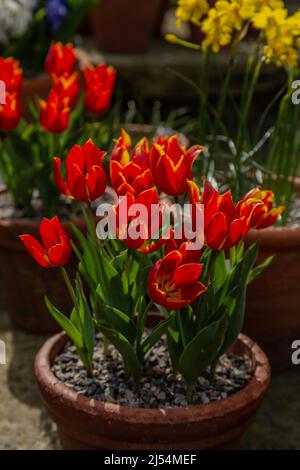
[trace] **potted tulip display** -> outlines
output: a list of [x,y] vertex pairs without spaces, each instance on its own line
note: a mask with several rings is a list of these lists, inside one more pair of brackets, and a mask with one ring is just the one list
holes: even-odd
[[[74,226],[77,243],[70,241],[58,218],[44,219],[41,224],[41,242],[30,234],[20,236],[29,253],[40,266],[61,272],[73,305],[70,311],[62,311],[46,296],[47,307],[64,332],[49,339],[38,353],[35,364],[36,376],[44,402],[50,415],[57,424],[64,449],[190,449],[227,448],[235,446],[253,419],[268,385],[270,373],[267,359],[258,346],[240,332],[243,325],[247,285],[260,273],[264,266],[253,268],[258,251],[256,243],[246,250],[243,241],[252,225],[259,221],[271,224],[275,221],[270,212],[267,218],[264,202],[250,195],[235,204],[229,191],[222,195],[206,180],[202,194],[192,178],[192,166],[204,149],[198,145],[188,148],[181,147],[177,136],[155,139],[150,145],[145,137],[131,150],[129,137],[123,132],[110,155],[107,175],[98,169],[100,181],[93,179],[95,167],[102,168],[103,154],[90,143],[72,148],[66,160],[66,179],[60,174],[61,162],[54,159],[54,175],[58,188],[67,196],[86,200],[82,208],[87,228],[85,235]],[[98,186],[103,191],[109,177],[118,199],[112,206],[98,205],[97,214],[100,218],[96,224],[91,208],[95,198],[93,191]],[[68,276],[68,262],[73,248],[78,258],[78,272],[74,283]],[[68,187],[77,166],[85,168],[83,177],[77,179],[76,194]],[[161,312],[152,328],[148,327],[147,318],[155,306]]]
[[[8,302],[8,309],[15,324],[31,331],[50,332],[57,328],[44,306],[43,297],[49,288],[61,307],[67,308],[69,302],[58,282],[58,276],[53,272],[49,278],[28,259],[17,236],[25,231],[37,236],[40,219],[44,216],[51,216],[57,211],[70,234],[70,220],[80,225],[81,214],[77,209],[61,199],[52,176],[52,159],[55,155],[64,158],[66,154],[65,148],[75,142],[85,141],[87,135],[93,136],[100,142],[104,143],[112,127],[104,123],[97,122],[97,118],[108,112],[113,92],[116,73],[114,69],[103,64],[96,67],[91,65],[82,71],[82,75],[85,89],[84,96],[80,97],[79,72],[75,71],[76,58],[72,44],[55,43],[51,46],[44,65],[52,82],[52,88],[46,100],[40,100],[38,107],[31,105],[33,120],[29,125],[21,118],[20,105],[22,94],[22,71],[18,62],[13,58],[0,58],[0,80],[4,81],[6,89],[6,103],[0,106],[0,171],[5,184],[1,194],[0,239],[0,253],[2,277]],[[84,168],[78,167],[74,184]],[[14,291],[18,285],[18,296]]]
[[[253,226],[247,237],[247,243],[260,242],[260,262],[275,254],[273,263],[264,272],[260,280],[256,280],[249,286],[245,331],[262,345],[269,356],[274,369],[281,370],[291,365],[291,343],[300,336],[299,303],[300,299],[298,286],[299,274],[297,263],[300,248],[299,201],[296,181],[299,173],[300,151],[298,135],[300,108],[292,103],[293,85],[299,69],[299,10],[290,15],[284,1],[274,2],[226,2],[216,1],[211,8],[208,1],[190,2],[179,0],[177,12],[179,21],[192,21],[203,37],[202,45],[185,42],[175,36],[166,37],[172,42],[201,50],[201,82],[192,84],[199,97],[201,110],[197,127],[198,135],[207,148],[206,157],[198,168],[199,175],[213,175],[221,190],[231,189],[235,198],[239,199],[255,185],[256,189],[251,194],[264,200],[266,213],[270,210],[276,198],[281,216],[276,226],[260,230],[264,225]],[[286,72],[286,78],[281,89],[274,92],[259,115],[252,118],[258,107],[255,100],[262,74],[269,67],[276,74],[276,67],[281,68]],[[216,104],[209,99],[212,55],[221,51],[228,61],[224,75],[221,79],[219,98]],[[236,100],[233,96],[234,80],[240,58],[239,51],[251,32],[256,31],[255,39],[248,43],[248,58],[243,75],[241,94]],[[273,190],[267,192],[260,189],[265,184]]]

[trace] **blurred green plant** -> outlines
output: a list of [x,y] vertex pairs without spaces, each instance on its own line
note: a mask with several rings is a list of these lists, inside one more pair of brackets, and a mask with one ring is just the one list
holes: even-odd
[[[300,34],[299,23],[300,10],[289,16],[283,1],[281,6],[256,8],[254,3],[250,9],[248,1],[234,2],[216,2],[213,8],[209,8],[208,2],[193,2],[194,8],[185,0],[179,0],[177,12],[179,23],[188,19],[199,28],[203,36],[202,44],[194,44],[172,35],[166,37],[170,42],[201,51],[201,60],[199,70],[199,81],[196,82],[174,70],[170,71],[194,89],[199,101],[199,117],[191,138],[206,144],[206,151],[202,160],[197,163],[196,169],[197,175],[214,179],[222,189],[230,189],[237,200],[255,184],[260,185],[266,182],[274,191],[278,202],[287,208],[281,220],[284,224],[288,217],[294,193],[294,182],[300,168],[300,147],[299,140],[300,108],[292,103],[292,82],[299,70],[298,50]],[[257,121],[253,123],[253,112],[262,67],[272,61],[286,71],[286,79],[282,87],[270,100],[265,109]],[[228,46],[223,55],[228,58],[225,73],[221,78],[221,85],[216,103],[212,103],[210,80],[212,76],[211,58],[213,53],[218,53],[224,46]],[[257,30],[256,38],[248,43],[249,56],[244,71],[240,97],[233,96],[235,69],[240,68],[238,48],[250,29]],[[229,128],[233,121],[235,128],[233,132]],[[272,120],[271,128],[267,123]]]
[[57,27],[53,27],[55,8],[58,14],[60,6],[59,1],[55,1],[57,5],[53,5],[54,12],[47,14],[47,0],[38,0],[37,5],[32,22],[23,36],[11,42],[4,52],[5,56],[13,56],[22,60],[30,71],[38,72],[43,70],[44,59],[52,41],[56,42],[59,41],[66,43],[74,40],[74,35],[78,29],[82,21],[92,7],[99,0],[67,0],[64,2],[66,10]]

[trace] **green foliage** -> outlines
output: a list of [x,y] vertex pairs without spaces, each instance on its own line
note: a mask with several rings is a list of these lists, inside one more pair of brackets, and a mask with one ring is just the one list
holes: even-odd
[[76,282],[75,300],[74,307],[69,318],[52,305],[52,304],[47,297],[45,299],[47,307],[54,318],[75,344],[78,354],[88,371],[92,374],[93,364],[93,355],[95,340],[95,329],[90,308],[84,293],[81,280],[78,275]]
[[171,313],[172,322],[168,327],[168,346],[173,369],[181,372],[187,383],[188,398],[191,399],[192,389],[199,376],[206,374],[209,367],[213,373],[219,358],[233,346],[243,326],[245,307],[246,290],[248,282],[266,267],[267,263],[253,269],[258,253],[258,245],[253,245],[245,252],[242,242],[238,247],[234,248],[236,252],[232,258],[232,262],[225,259],[224,251],[205,253],[205,258],[209,260],[210,268],[205,272],[206,281],[209,285],[208,291],[203,295],[193,311],[192,307],[178,311],[175,315]]
[[83,145],[89,138],[93,138],[95,144],[103,149],[107,148],[111,135],[112,129],[111,122],[116,111],[113,108],[103,121],[90,123],[91,119],[83,110],[83,103],[82,98],[72,112],[68,128],[62,134],[54,135],[43,129],[39,123],[39,114],[37,108],[31,103],[32,122],[28,124],[23,118],[15,130],[5,134],[0,135],[0,169],[2,177],[12,196],[16,206],[23,209],[27,216],[34,216],[34,209],[32,205],[32,195],[37,191],[42,204],[42,215],[49,217],[53,216],[57,211],[60,195],[53,178],[53,157],[58,156],[64,160],[74,144]]
[[67,15],[60,26],[58,30],[52,33],[46,17],[46,4],[45,0],[38,0],[33,20],[23,36],[11,42],[5,53],[8,56],[13,56],[22,60],[26,58],[27,66],[34,71],[42,71],[45,57],[52,41],[61,41],[65,43],[73,41],[75,34],[83,19],[87,14],[92,6],[99,0],[67,0]]

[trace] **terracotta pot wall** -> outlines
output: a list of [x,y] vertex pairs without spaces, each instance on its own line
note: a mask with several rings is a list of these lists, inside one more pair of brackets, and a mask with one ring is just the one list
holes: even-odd
[[22,117],[29,121],[31,117],[29,106],[30,101],[34,103],[40,99],[46,99],[50,91],[52,83],[51,78],[46,74],[42,74],[34,78],[26,79],[23,80],[22,92],[21,97],[21,109]]
[[121,53],[142,53],[146,51],[149,45],[151,34],[155,26],[156,19],[163,0],[103,0],[100,4],[95,6],[91,11],[90,16],[92,26],[98,47],[104,52]]
[[203,405],[186,408],[150,409],[132,408],[100,402],[81,396],[61,383],[51,372],[50,366],[54,358],[59,354],[66,343],[67,338],[63,333],[49,339],[40,350],[35,360],[35,373],[43,400],[50,415],[57,425],[64,449],[103,449],[120,450],[159,449],[174,450],[235,448],[243,434],[253,420],[266,391],[270,377],[270,371],[266,355],[248,338],[241,335],[234,349],[237,354],[242,355],[246,354],[251,358],[254,370],[254,375],[251,381],[244,389],[224,400]]
[[255,280],[248,286],[245,326],[243,330],[262,346],[270,360],[272,368],[276,371],[282,370],[292,365],[291,360],[292,351],[291,345],[294,340],[300,338],[300,228],[272,228],[264,230],[252,230],[247,237],[248,243],[260,242],[260,253],[259,262],[272,255],[276,255],[271,265]]

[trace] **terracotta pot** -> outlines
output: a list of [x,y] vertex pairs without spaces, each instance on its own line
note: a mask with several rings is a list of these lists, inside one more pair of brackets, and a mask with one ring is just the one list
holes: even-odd
[[151,34],[155,25],[155,22],[162,0],[103,0],[93,8],[90,15],[91,23],[95,36],[98,47],[104,52],[121,53],[142,53],[146,51],[149,45]]
[[26,120],[30,120],[31,116],[29,106],[29,102],[33,100],[46,99],[50,91],[52,82],[50,77],[46,73],[32,78],[25,78],[23,81],[21,99],[21,111],[22,115]]
[[236,447],[239,440],[254,418],[265,393],[270,379],[270,371],[268,361],[265,355],[257,345],[244,335],[240,336],[233,351],[240,355],[246,354],[251,358],[254,372],[253,378],[245,388],[226,399],[206,405],[194,406],[185,408],[153,409],[132,408],[98,401],[81,396],[66,386],[55,377],[50,369],[53,359],[60,353],[67,342],[66,334],[62,333],[49,339],[43,346],[37,355],[35,363],[35,373],[44,403],[51,417],[57,425],[63,448],[71,450],[109,449],[114,450],[143,450],[216,449]]
[[244,331],[262,346],[269,358],[273,370],[280,371],[292,365],[291,360],[292,349],[291,345],[294,340],[300,338],[300,317],[299,313],[300,299],[300,267],[299,263],[300,255],[300,228],[276,227],[263,230],[251,230],[246,239],[249,244],[259,241],[260,247],[259,262],[272,255],[276,255],[271,265],[255,280],[249,285],[247,293],[247,304]]
[[[65,286],[59,269],[46,269],[39,266],[28,254],[18,236],[25,233],[31,234],[39,238],[39,222],[28,219],[17,219],[15,220],[0,220],[0,267],[2,288],[6,299],[6,305],[14,325],[27,331],[35,333],[52,334],[61,330],[48,311],[44,301],[44,296],[47,295],[54,305],[62,311],[66,313],[70,312],[72,305]],[[66,268],[71,278],[75,277],[77,262],[75,254]],[[70,236],[74,236],[69,222],[65,226]]]

